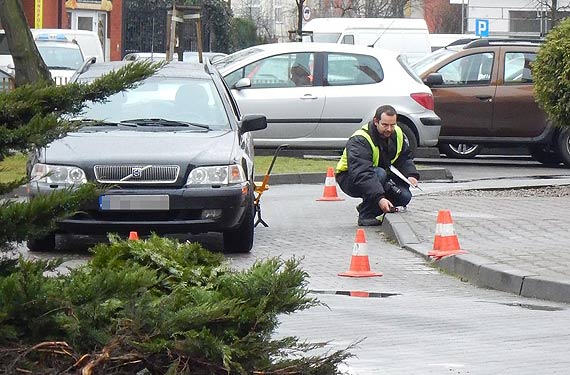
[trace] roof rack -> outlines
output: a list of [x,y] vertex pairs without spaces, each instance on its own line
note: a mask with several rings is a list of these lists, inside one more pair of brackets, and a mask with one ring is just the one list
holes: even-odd
[[470,38],[462,38],[454,41],[448,44],[446,47],[450,46],[463,45],[471,42],[480,39],[479,37],[474,37]]
[[504,44],[517,43],[524,42],[532,44],[540,44],[544,43],[544,39],[536,38],[481,38],[472,41],[467,44],[464,48],[465,49],[480,47],[490,46],[491,45]]

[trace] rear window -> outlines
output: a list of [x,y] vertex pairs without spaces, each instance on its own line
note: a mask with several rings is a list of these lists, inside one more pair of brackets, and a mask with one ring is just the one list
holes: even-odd
[[423,84],[423,82],[421,79],[409,65],[408,66],[407,59],[403,56],[401,55],[397,57],[398,61],[403,68],[413,79],[419,83]]
[[327,56],[327,64],[325,72],[325,85],[330,86],[359,85],[379,83],[384,79],[383,70],[378,60],[371,56],[351,54],[329,53]]

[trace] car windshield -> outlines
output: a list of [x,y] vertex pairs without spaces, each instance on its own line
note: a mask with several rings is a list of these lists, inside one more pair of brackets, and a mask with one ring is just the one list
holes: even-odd
[[75,70],[81,66],[84,60],[80,48],[70,48],[52,43],[36,43],[41,56],[48,68],[53,69],[64,69]]
[[424,74],[429,68],[448,57],[450,55],[456,52],[456,51],[449,49],[444,48],[437,50],[417,61],[412,64],[411,68],[414,72],[420,76]]
[[[136,130],[156,128],[171,130],[177,124],[181,131],[226,130],[230,128],[229,122],[221,98],[212,81],[203,79],[154,76],[146,80],[140,85],[133,89],[118,93],[109,97],[106,103],[91,103],[84,110],[81,117],[92,120],[97,120],[114,123],[126,122],[140,125]],[[188,126],[193,124],[197,126]]]
[[407,61],[406,57],[402,55],[397,56],[397,60],[406,72],[417,82],[421,84],[424,82],[421,79],[417,74],[410,66]]
[[262,51],[260,48],[252,47],[239,51],[238,51],[223,58],[215,61],[213,64],[216,68],[221,69],[249,56],[256,54]]

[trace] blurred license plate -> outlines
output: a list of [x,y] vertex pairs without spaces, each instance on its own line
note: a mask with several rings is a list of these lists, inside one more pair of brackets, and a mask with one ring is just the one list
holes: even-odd
[[101,210],[169,210],[169,195],[104,195],[99,197],[99,206]]

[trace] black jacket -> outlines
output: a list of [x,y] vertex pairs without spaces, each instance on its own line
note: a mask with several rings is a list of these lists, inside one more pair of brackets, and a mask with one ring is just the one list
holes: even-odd
[[[384,188],[379,184],[374,172],[372,150],[368,141],[362,136],[356,136],[349,138],[346,146],[348,170],[344,172],[337,173],[336,178],[338,184],[344,192],[353,197],[361,197],[365,199],[373,199],[378,202],[384,195]],[[394,158],[397,150],[396,132],[395,131],[389,139],[383,139],[378,132],[371,120],[368,125],[368,131],[373,141],[380,149],[379,167],[386,169],[393,163],[389,162]],[[419,174],[413,162],[412,156],[409,149],[407,138],[404,135],[404,143],[400,154],[393,164],[395,167],[407,177],[412,176],[419,180]]]

